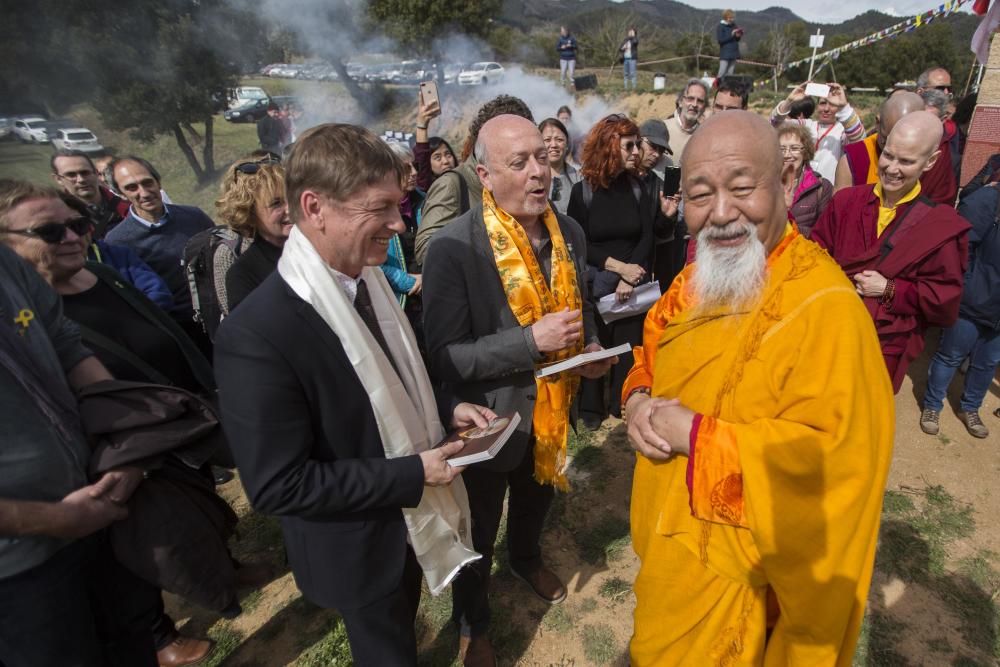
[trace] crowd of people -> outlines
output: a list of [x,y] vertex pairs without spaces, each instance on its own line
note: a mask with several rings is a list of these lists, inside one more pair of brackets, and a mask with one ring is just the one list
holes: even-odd
[[[4,415],[17,424],[0,459],[0,665],[185,665],[198,663],[213,650],[210,640],[178,634],[161,601],[165,589],[229,618],[240,613],[236,589],[265,584],[274,573],[265,564],[237,562],[226,548],[237,518],[214,490],[234,467],[255,510],[279,517],[289,566],[305,598],[342,614],[356,665],[416,665],[415,618],[423,580],[435,595],[450,587],[463,665],[494,665],[489,588],[506,501],[507,564],[531,593],[554,605],[569,594],[541,548],[546,516],[556,491],[568,492],[567,442],[571,428],[599,429],[609,417],[624,418],[637,457],[631,500],[631,540],[640,560],[631,662],[636,666],[683,664],[693,656],[722,663],[844,664],[850,661],[864,612],[894,436],[893,398],[932,327],[944,330],[930,368],[919,426],[936,434],[946,393],[958,366],[968,361],[959,417],[977,439],[990,432],[978,413],[1000,360],[999,157],[958,192],[963,130],[947,71],[935,67],[920,76],[916,92],[896,91],[883,102],[870,135],[839,84],[815,101],[799,85],[765,118],[747,111],[749,97],[725,57],[716,86],[691,78],[677,94],[675,114],[641,123],[620,113],[578,129],[567,106],[539,121],[524,100],[503,94],[481,106],[459,152],[429,130],[440,104],[419,102],[414,145],[389,142],[356,125],[331,123],[276,137],[264,121],[259,146],[225,170],[214,214],[168,200],[157,168],[140,156],[120,156],[99,167],[87,154],[57,150],[50,163],[56,187],[0,180],[0,364]],[[464,444],[444,439],[451,430],[485,427],[517,413],[521,421],[493,459],[464,467],[447,462]],[[633,350],[539,378],[543,366],[626,343]],[[565,28],[558,47],[571,80],[577,43]],[[621,49],[631,83],[639,43],[633,30]],[[738,42],[741,32],[728,15],[719,28],[720,41]],[[636,293],[651,289],[657,298],[641,307]]]

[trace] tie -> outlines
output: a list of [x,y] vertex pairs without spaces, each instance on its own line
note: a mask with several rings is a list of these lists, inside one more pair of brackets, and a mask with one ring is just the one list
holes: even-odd
[[395,370],[397,375],[399,375],[398,369],[377,320],[377,318],[366,283],[363,279],[359,279],[357,283],[357,291],[354,302],[354,307],[369,330],[373,335]]

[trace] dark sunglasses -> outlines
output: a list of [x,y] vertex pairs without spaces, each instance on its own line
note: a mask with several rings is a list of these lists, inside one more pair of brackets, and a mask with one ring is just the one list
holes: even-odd
[[67,229],[73,231],[76,235],[81,237],[91,232],[94,223],[88,217],[77,217],[61,223],[55,222],[45,223],[33,228],[22,230],[8,230],[8,233],[40,239],[47,244],[56,244],[63,241]]
[[939,90],[945,92],[952,92],[953,89],[951,85],[940,85],[936,86],[933,86],[934,89]]
[[633,141],[629,141],[620,146],[625,152],[630,153],[637,148],[641,148],[640,143]]
[[272,156],[267,156],[255,162],[245,162],[236,166],[236,171],[240,173],[250,175],[258,173],[263,165],[281,164],[280,159]]

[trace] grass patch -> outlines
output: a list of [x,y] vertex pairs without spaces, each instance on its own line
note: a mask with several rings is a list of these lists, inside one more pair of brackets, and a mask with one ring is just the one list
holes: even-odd
[[581,632],[584,654],[589,661],[597,665],[605,665],[610,664],[619,656],[620,652],[613,630],[604,624],[586,625]]
[[567,444],[567,454],[575,458],[582,449],[593,446],[594,440],[594,433],[584,426],[582,420],[578,420],[577,424],[575,429],[569,429]]
[[237,550],[242,554],[258,554],[264,551],[274,552],[283,550],[284,546],[282,531],[278,520],[274,517],[261,514],[252,511],[241,518],[237,528]]
[[590,613],[594,611],[598,608],[598,602],[593,598],[585,598],[581,603],[579,609],[582,614],[586,614]]
[[211,627],[207,634],[210,639],[214,640],[216,644],[214,650],[202,667],[219,667],[242,642],[244,638],[243,633],[232,627],[229,621],[220,620]]
[[575,532],[574,536],[583,558],[590,563],[599,564],[611,562],[619,558],[630,543],[629,524],[626,520],[612,516],[606,516],[589,529]]
[[953,650],[951,645],[945,637],[932,638],[926,642],[926,645],[931,652],[938,653],[949,653]]
[[599,594],[605,598],[617,602],[621,602],[625,600],[632,590],[632,586],[628,581],[616,576],[606,580],[600,585]]
[[329,627],[325,635],[302,654],[294,664],[300,667],[336,667],[353,665],[353,661],[345,627],[342,621],[339,617],[330,621]]
[[248,614],[253,612],[257,608],[263,597],[263,593],[259,588],[251,591],[241,599],[240,604],[244,613]]
[[542,624],[545,629],[560,634],[564,634],[573,628],[573,624],[572,619],[565,605],[553,605],[543,617]]

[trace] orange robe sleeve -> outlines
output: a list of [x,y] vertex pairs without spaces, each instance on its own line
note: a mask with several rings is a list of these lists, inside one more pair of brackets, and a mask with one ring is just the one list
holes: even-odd
[[688,306],[689,297],[687,289],[690,283],[690,275],[693,271],[693,265],[688,265],[677,275],[669,288],[648,312],[644,322],[642,345],[633,348],[634,363],[624,382],[621,399],[623,405],[633,390],[639,388],[651,388],[653,383],[653,372],[657,345],[667,324],[674,315]]

